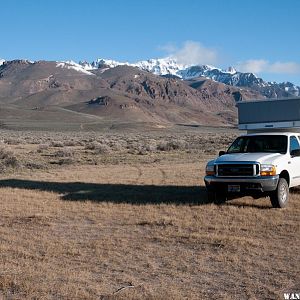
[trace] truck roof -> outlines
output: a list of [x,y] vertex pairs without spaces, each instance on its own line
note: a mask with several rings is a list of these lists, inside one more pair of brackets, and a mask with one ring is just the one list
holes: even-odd
[[258,132],[245,134],[240,135],[243,136],[250,136],[267,135],[283,135],[287,136],[296,135],[300,135],[300,133],[298,132],[279,132],[281,131],[277,132],[276,131],[268,132],[260,132],[262,131]]
[[261,102],[259,103],[266,101],[264,102],[281,101],[286,101],[293,100],[297,99],[300,100],[300,96],[295,96],[291,97],[287,97],[273,98],[266,98],[258,99],[246,100],[238,101],[237,104],[248,104],[254,102]]

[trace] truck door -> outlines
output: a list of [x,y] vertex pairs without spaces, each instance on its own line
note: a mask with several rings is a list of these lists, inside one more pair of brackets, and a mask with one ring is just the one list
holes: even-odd
[[[290,181],[290,186],[293,186],[300,185],[300,156],[295,156],[291,155],[291,159],[290,160],[290,170],[291,170],[290,174],[290,178],[291,182]],[[290,147],[289,151],[292,155],[292,151],[296,150],[300,150],[300,147],[298,139],[297,140],[296,136],[291,136],[290,139]]]

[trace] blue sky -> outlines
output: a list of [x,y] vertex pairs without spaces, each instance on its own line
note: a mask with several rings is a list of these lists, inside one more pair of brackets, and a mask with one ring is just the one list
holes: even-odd
[[289,81],[300,85],[300,0],[294,0],[210,0],[139,0],[37,0],[1,0],[1,29],[0,58],[8,60],[19,58],[35,60],[84,60],[91,61],[99,57],[131,62],[135,61],[172,55],[185,62],[210,64],[223,68],[233,65],[242,71],[252,71],[269,81]]

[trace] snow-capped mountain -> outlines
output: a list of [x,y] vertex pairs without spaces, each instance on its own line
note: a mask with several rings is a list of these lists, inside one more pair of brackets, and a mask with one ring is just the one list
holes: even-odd
[[113,60],[99,58],[92,62],[82,61],[79,62],[79,64],[86,70],[91,70],[98,69],[104,66],[106,66],[110,68],[112,68],[116,67],[120,65],[132,65],[127,62],[120,62]]
[[88,69],[80,64],[77,63],[73,61],[64,61],[62,62],[56,62],[56,66],[59,67],[63,68],[72,69],[85,74],[88,75],[95,75],[89,71],[88,70]]
[[203,65],[201,66],[192,66],[180,71],[178,75],[184,80],[191,79],[199,77],[205,77],[228,85],[237,86],[247,86],[249,87],[253,85],[257,85],[263,87],[269,85],[253,73],[242,73],[237,71],[232,67],[230,67],[226,70],[224,70],[210,66]]
[[[283,83],[269,82],[265,81],[252,73],[242,73],[231,67],[225,70],[209,65],[186,65],[178,63],[175,58],[169,57],[168,58],[152,59],[141,61],[135,63],[121,62],[109,59],[104,59],[100,58],[92,62],[82,61],[78,63],[71,61],[56,61],[56,67],[61,68],[71,69],[86,75],[94,75],[93,71],[101,68],[103,73],[107,68],[111,69],[121,65],[125,65],[138,68],[145,71],[150,72],[156,75],[166,77],[176,77],[183,80],[195,80],[195,78],[203,77],[232,86],[254,90],[269,98],[275,98],[295,96],[300,96],[300,87],[290,82],[281,82]],[[0,67],[7,63],[5,59],[0,59]],[[24,62],[33,64],[33,62],[24,59]]]
[[[152,59],[141,61],[135,63],[121,62],[110,59],[99,58],[92,62],[82,61],[77,63],[71,60],[69,61],[56,61],[56,67],[70,69],[86,75],[94,75],[93,71],[101,68],[103,73],[108,68],[114,68],[121,65],[125,65],[138,68],[145,71],[150,72],[156,75],[166,77],[176,77],[183,80],[193,80],[196,78],[203,77],[232,86],[254,90],[269,98],[274,98],[296,96],[300,96],[300,87],[290,82],[285,82],[279,83],[266,81],[252,73],[246,73],[240,72],[233,67],[230,67],[225,70],[209,65],[188,65],[178,63],[175,58],[171,57],[164,58]],[[0,67],[7,63],[5,59],[0,59]],[[33,64],[34,62],[27,60],[21,60]]]
[[[92,63],[85,62],[77,63],[73,61],[48,61],[42,60],[34,62],[23,59],[4,62],[0,67],[0,103],[4,109],[6,105],[12,105],[7,114],[2,109],[2,115],[11,117],[15,112],[18,118],[24,114],[31,119],[35,112],[38,120],[49,117],[54,122],[60,121],[60,117],[52,113],[52,108],[57,107],[58,111],[67,113],[66,120],[74,112],[71,122],[81,116],[96,115],[98,119],[105,120],[111,124],[111,120],[119,120],[122,124],[128,122],[154,123],[197,124],[227,125],[236,123],[236,102],[241,100],[262,99],[267,97],[282,97],[291,95],[299,92],[298,88],[287,82],[281,84],[267,83],[250,73],[241,73],[232,68],[222,70],[208,65],[196,66],[189,66],[177,64],[176,60],[162,59],[145,61],[133,64],[100,59]],[[219,80],[234,85],[247,85],[251,87],[237,87],[217,82]],[[206,76],[215,80],[205,79]]]
[[180,77],[180,71],[186,69],[190,66],[186,65],[180,64],[174,59],[170,58],[163,58],[161,59],[150,59],[145,61],[141,61],[134,64],[133,65],[140,68],[141,69],[148,71],[157,75],[172,75]]
[[170,57],[157,59],[151,59],[134,63],[120,62],[108,59],[98,59],[92,63],[80,62],[78,63],[87,71],[104,67],[113,68],[120,65],[126,65],[140,68],[140,69],[162,76],[175,76],[184,80],[190,80],[199,77],[203,77],[232,86],[251,88],[258,91],[269,98],[277,97],[300,96],[300,87],[288,82],[279,83],[273,82],[267,82],[252,73],[244,73],[237,71],[233,66],[225,70],[209,65],[186,65],[178,63],[175,58]]
[[125,65],[139,68],[146,71],[150,72],[156,75],[173,75],[182,78],[179,73],[183,70],[189,67],[188,65],[178,64],[176,60],[171,58],[151,59],[134,63],[124,62],[119,62],[114,60],[98,58],[98,59],[90,63],[85,61],[80,61],[79,64],[87,70],[97,69],[106,66],[110,68],[113,68],[120,65]]
[[83,68],[87,70],[91,70],[101,68],[104,66],[111,68],[121,65],[126,65],[140,68],[140,69],[162,76],[168,75],[172,75],[180,78],[184,80],[192,79],[198,77],[206,77],[212,79],[216,81],[225,81],[230,82],[227,84],[237,85],[237,80],[230,80],[226,77],[230,77],[234,75],[237,77],[237,74],[243,74],[236,71],[234,67],[229,67],[226,71],[209,65],[191,65],[181,64],[176,61],[176,59],[170,57],[164,58],[152,59],[141,61],[134,63],[124,62],[120,62],[113,60],[100,58],[90,63],[85,61],[80,61],[79,63]]

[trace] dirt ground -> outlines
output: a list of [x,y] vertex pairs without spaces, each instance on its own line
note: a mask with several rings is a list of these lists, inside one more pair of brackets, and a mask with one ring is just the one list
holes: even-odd
[[221,206],[207,202],[203,179],[206,161],[213,157],[229,143],[235,133],[218,135],[208,133],[180,136],[123,136],[110,136],[59,134],[15,132],[2,131],[2,144],[0,151],[2,174],[0,178],[0,298],[7,299],[284,299],[283,292],[300,292],[299,260],[300,228],[300,190],[293,190],[287,209],[273,209],[268,198],[254,199],[246,197],[229,201]]

